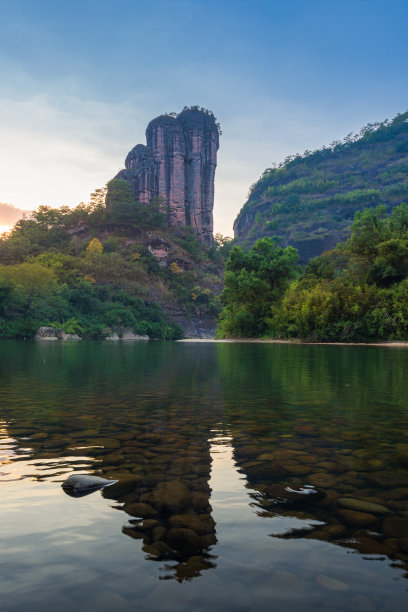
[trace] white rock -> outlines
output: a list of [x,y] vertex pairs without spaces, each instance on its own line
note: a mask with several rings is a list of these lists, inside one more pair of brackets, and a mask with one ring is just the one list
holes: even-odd
[[65,489],[72,489],[78,491],[82,491],[92,489],[97,489],[105,487],[114,484],[119,481],[115,480],[110,480],[95,476],[87,475],[72,475],[63,482],[61,486]]

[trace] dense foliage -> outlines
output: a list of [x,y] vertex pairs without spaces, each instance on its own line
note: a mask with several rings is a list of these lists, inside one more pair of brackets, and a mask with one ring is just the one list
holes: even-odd
[[[401,204],[388,216],[386,206],[365,209],[355,214],[350,240],[310,261],[299,277],[288,286],[287,281],[294,273],[294,257],[290,257],[291,266],[278,267],[282,286],[286,287],[283,292],[262,284],[258,272],[254,277],[253,267],[250,263],[260,245],[270,238],[258,241],[248,254],[240,260],[238,256],[243,251],[234,247],[226,268],[232,272],[222,297],[225,307],[220,319],[219,332],[224,336],[251,336],[296,337],[314,341],[351,341],[408,340],[408,205]],[[242,308],[231,292],[234,283],[240,288],[239,282],[250,277],[255,284],[255,276],[261,288],[260,292],[255,291],[251,297],[241,293]],[[240,323],[242,312],[252,312],[252,320],[247,314],[244,322],[250,320],[250,326]],[[275,255],[269,252],[269,261],[273,266]]]
[[240,247],[233,247],[230,256],[227,261],[224,281],[225,287],[221,296],[221,301],[224,307],[219,319],[218,335],[222,337],[256,337],[264,334],[267,330],[267,321],[270,314],[272,305],[280,300],[287,285],[296,276],[298,255],[296,250],[291,247],[282,248],[276,245],[272,239],[267,238],[257,241],[249,253],[245,253]]
[[235,223],[235,227],[238,244],[249,247],[260,237],[271,236],[282,245],[291,244],[298,248],[302,262],[336,245],[336,243],[349,237],[354,214],[359,209],[380,204],[386,205],[389,211],[395,206],[407,200],[408,188],[408,111],[379,124],[369,124],[356,135],[349,134],[343,141],[335,141],[330,146],[288,157],[280,164],[266,170],[261,177],[251,188],[248,200],[241,210]]
[[[89,205],[81,204],[75,208],[64,207],[57,209],[41,206],[29,218],[20,220],[9,234],[0,238],[0,338],[31,338],[40,325],[48,325],[64,329],[68,333],[76,333],[85,338],[104,338],[113,331],[119,332],[125,328],[139,334],[147,334],[152,338],[174,339],[182,336],[180,327],[171,322],[162,309],[168,305],[189,315],[215,316],[218,311],[218,300],[213,290],[219,281],[223,259],[217,247],[209,250],[199,243],[189,228],[171,228],[167,226],[165,206],[160,200],[148,206],[136,202],[128,186],[124,181],[114,180],[104,189],[95,190]],[[154,253],[154,244],[165,245],[167,256],[161,261]]]

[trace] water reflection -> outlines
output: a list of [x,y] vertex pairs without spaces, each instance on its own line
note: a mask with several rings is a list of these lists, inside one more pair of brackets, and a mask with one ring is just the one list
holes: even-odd
[[[266,532],[276,540],[325,543],[353,551],[367,559],[386,559],[402,571],[408,571],[408,418],[405,379],[408,363],[408,353],[390,349],[253,345],[183,345],[160,343],[115,346],[85,342],[81,345],[2,343],[0,379],[3,426],[1,471],[3,480],[28,478],[57,486],[73,471],[96,474],[119,482],[101,492],[115,512],[123,513],[122,534],[143,552],[147,562],[158,565],[157,578],[188,582],[217,570],[224,533],[215,523],[211,487],[216,479],[218,490],[226,489],[231,473],[240,475],[239,487],[221,503],[221,516],[232,523],[245,514],[245,527],[249,532],[253,521],[268,525]],[[341,588],[320,575],[314,587],[335,591]],[[218,474],[212,474],[213,457],[219,460],[226,448],[230,452],[228,464],[218,460]],[[267,553],[259,552],[260,557],[268,564]]]
[[[309,522],[304,528],[292,528],[278,536],[289,539],[306,538],[326,541],[361,552],[365,558],[379,557],[392,559],[401,569],[408,570],[408,469],[407,399],[404,378],[407,353],[386,349],[379,352],[375,347],[351,349],[344,347],[278,347],[271,359],[265,356],[270,347],[261,346],[242,364],[242,354],[225,345],[219,348],[220,363],[226,377],[239,371],[241,375],[233,383],[223,386],[227,420],[233,440],[235,459],[241,473],[245,474],[257,514],[261,517],[295,517]],[[249,380],[256,380],[256,387],[249,392]],[[247,358],[254,351],[251,346],[246,352]]]

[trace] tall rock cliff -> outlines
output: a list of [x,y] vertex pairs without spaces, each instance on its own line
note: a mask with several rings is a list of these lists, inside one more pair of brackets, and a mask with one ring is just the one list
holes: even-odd
[[186,108],[178,115],[162,115],[152,120],[147,127],[146,134],[147,146],[139,144],[134,147],[126,157],[125,168],[114,178],[120,178],[129,182],[138,201],[148,204],[155,198],[161,198],[171,226],[180,225],[191,226],[198,237],[209,246],[213,243],[213,224],[214,182],[220,129],[212,112],[196,107]]

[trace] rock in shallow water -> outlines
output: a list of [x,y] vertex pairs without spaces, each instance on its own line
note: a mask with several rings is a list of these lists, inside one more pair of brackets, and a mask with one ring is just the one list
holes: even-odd
[[287,486],[280,484],[274,484],[264,488],[264,494],[271,498],[275,504],[286,504],[307,505],[312,504],[324,498],[325,494],[317,488],[307,485],[301,487],[293,486]]
[[349,526],[360,527],[372,527],[377,524],[378,520],[377,517],[372,514],[363,512],[346,509],[342,509],[338,511],[339,517],[343,523]]
[[359,499],[342,497],[337,500],[338,504],[344,508],[372,514],[390,514],[391,512],[389,509],[382,505],[376,503],[364,501]]
[[89,494],[95,491],[114,484],[118,482],[117,480],[110,480],[95,476],[85,475],[72,475],[61,484],[63,490],[69,495],[75,497],[81,497]]
[[185,482],[178,480],[170,481],[159,483],[152,492],[151,500],[153,505],[162,511],[171,511],[176,512],[184,509],[191,504],[191,494]]

